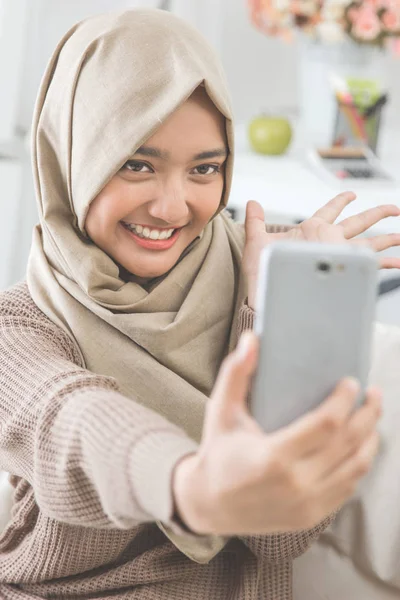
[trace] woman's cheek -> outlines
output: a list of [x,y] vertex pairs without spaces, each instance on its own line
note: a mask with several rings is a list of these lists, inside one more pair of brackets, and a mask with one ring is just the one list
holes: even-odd
[[207,216],[206,214],[207,221],[215,213],[220,205],[222,198],[224,187],[224,182],[222,178],[220,178],[211,185],[207,199],[204,206],[207,206]]
[[222,198],[224,183],[222,179],[218,178],[216,181],[204,186],[204,191],[202,195],[202,199],[201,204],[203,214],[205,219],[208,220],[215,212],[218,208],[220,204]]
[[132,182],[124,182],[124,185],[120,187],[118,198],[115,198],[116,202],[115,204],[118,205],[118,212],[121,216],[121,220],[131,214],[133,215],[136,209],[152,200],[157,192],[157,187],[154,182],[148,181],[136,181]]

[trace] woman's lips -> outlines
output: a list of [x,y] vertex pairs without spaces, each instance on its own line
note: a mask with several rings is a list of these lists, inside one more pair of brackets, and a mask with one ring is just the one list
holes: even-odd
[[147,238],[140,237],[133,232],[122,224],[121,225],[124,230],[136,243],[138,245],[144,248],[152,250],[166,250],[170,248],[174,245],[178,238],[182,229],[176,229],[170,238],[162,240],[154,240]]

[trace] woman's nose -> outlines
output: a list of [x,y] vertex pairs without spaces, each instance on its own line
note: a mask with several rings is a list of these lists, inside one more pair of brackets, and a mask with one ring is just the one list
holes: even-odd
[[152,200],[149,207],[149,214],[153,217],[171,225],[181,226],[185,225],[189,214],[189,208],[187,202],[187,191],[183,183],[176,181],[167,185],[161,186],[157,192],[157,197]]

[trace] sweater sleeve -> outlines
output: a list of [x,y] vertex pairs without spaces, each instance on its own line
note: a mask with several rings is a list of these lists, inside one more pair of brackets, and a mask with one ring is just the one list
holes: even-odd
[[162,417],[121,394],[115,379],[95,374],[81,367],[72,341],[51,322],[20,316],[3,316],[0,321],[0,468],[25,479],[32,485],[39,508],[46,516],[65,523],[98,528],[114,528],[129,529],[142,522],[158,520],[174,528],[171,480],[174,466],[183,456],[196,450],[197,446],[184,432]]
[[[314,528],[297,532],[279,533],[269,535],[247,536],[239,537],[252,552],[256,556],[261,560],[273,563],[278,563],[296,558],[305,552],[334,519],[337,512],[326,518]],[[238,326],[238,331],[239,335],[244,329],[252,329],[254,318],[254,311],[244,302],[239,315]]]
[[[224,548],[229,539],[228,537],[215,535],[203,536],[191,535],[189,531],[179,532],[166,525],[158,524],[165,534],[180,550],[183,553],[191,559],[199,563],[207,563]],[[253,311],[248,307],[245,301],[240,308],[238,319],[238,331],[239,335],[243,331],[252,327],[253,319]]]

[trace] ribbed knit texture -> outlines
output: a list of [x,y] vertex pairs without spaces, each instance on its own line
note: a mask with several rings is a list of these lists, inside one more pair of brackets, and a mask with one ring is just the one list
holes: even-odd
[[[171,487],[171,472],[178,459],[196,449],[196,445],[178,428],[159,415],[122,395],[115,380],[81,368],[77,347],[33,303],[25,283],[21,283],[0,295],[0,468],[11,473],[15,492],[12,520],[0,536],[0,600],[30,600],[36,598],[87,600],[91,599],[200,600],[291,600],[291,560],[306,549],[328,521],[311,531],[292,534],[232,538],[207,565],[192,561],[175,547],[155,523],[159,520],[182,536],[187,535],[174,521]],[[244,306],[238,319],[240,328],[252,327],[252,311]]]
[[238,329],[242,332],[253,328],[254,312],[246,303],[243,304],[239,315],[238,324]]

